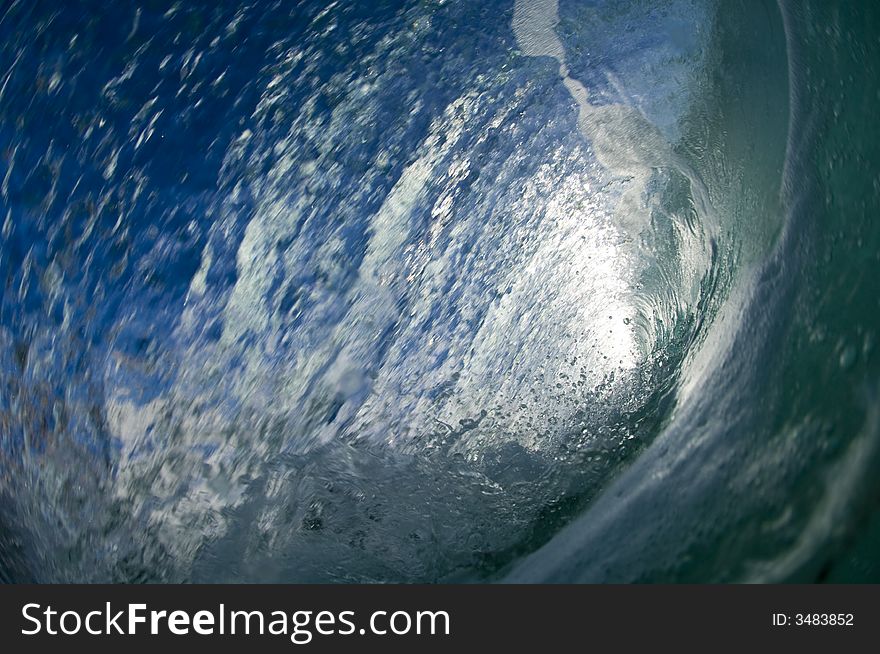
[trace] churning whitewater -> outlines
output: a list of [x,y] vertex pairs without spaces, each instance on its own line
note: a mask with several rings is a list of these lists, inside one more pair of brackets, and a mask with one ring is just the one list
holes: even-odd
[[[782,172],[796,170],[789,134],[789,49],[781,9],[769,2],[761,15],[739,13],[715,0],[668,0],[654,3],[506,0],[479,3],[434,0],[393,3],[126,4],[109,2],[100,18],[71,7],[15,2],[1,11],[0,136],[4,159],[0,271],[6,280],[0,322],[2,376],[0,487],[0,563],[4,581],[395,581],[717,579],[762,577],[746,545],[736,564],[691,569],[671,541],[687,548],[701,533],[638,497],[667,498],[669,508],[726,457],[740,389],[715,380],[723,360],[732,372],[759,358],[737,345],[768,262],[777,256],[788,215]],[[691,505],[705,523],[741,516]],[[686,457],[700,448],[686,474],[663,457]],[[715,403],[725,422],[700,412]],[[782,301],[774,296],[762,304],[767,315]]]
[[[146,491],[155,503],[142,516],[177,563],[197,554],[207,542],[239,538],[235,510],[255,511],[253,527],[272,543],[270,555],[297,558],[301,525],[332,526],[331,512],[354,513],[335,527],[356,544],[376,537],[370,514],[375,478],[357,469],[362,456],[377,457],[396,485],[380,489],[392,522],[408,496],[431,489],[424,506],[405,518],[407,533],[389,533],[380,525],[381,539],[399,550],[401,573],[450,558],[430,575],[452,574],[475,540],[490,551],[514,547],[520,532],[563,493],[582,493],[645,437],[627,417],[642,410],[665,381],[662,367],[672,331],[691,322],[709,264],[703,215],[697,215],[689,184],[656,128],[650,127],[657,151],[645,150],[641,133],[650,122],[638,110],[619,103],[595,111],[578,81],[535,72],[511,81],[473,66],[418,136],[395,147],[393,127],[385,129],[354,174],[340,157],[364,139],[402,74],[380,65],[413,57],[412,39],[427,38],[434,30],[427,15],[415,23],[416,34],[385,35],[370,56],[368,68],[302,91],[301,110],[283,129],[267,124],[303,78],[287,62],[320,58],[319,44],[289,52],[265,83],[254,124],[237,135],[223,163],[237,176],[231,196],[217,200],[221,217],[246,195],[254,200],[235,253],[235,282],[209,283],[215,241],[226,241],[229,223],[221,218],[211,229],[173,331],[177,374],[146,403],[122,383],[107,398],[109,429],[125,437],[116,489],[120,502],[139,502]],[[550,41],[556,7],[525,7],[542,31],[524,27],[519,3],[512,20],[517,43],[528,57],[544,52],[529,39]],[[300,492],[302,466],[325,487],[353,455],[352,482],[366,485],[353,497],[325,498],[330,489]],[[532,76],[569,101],[522,119],[537,90]],[[433,521],[459,522],[444,505],[460,497],[471,529],[437,538]],[[414,79],[398,121],[422,120],[424,88]],[[331,91],[341,96],[333,110],[322,114],[313,108]],[[598,462],[589,476],[577,470],[585,456]],[[250,506],[255,477],[261,486],[258,509]],[[513,524],[497,523],[492,514],[501,510]],[[278,466],[278,456],[296,461]],[[487,535],[479,525],[494,522]],[[139,453],[150,442],[151,456]]]

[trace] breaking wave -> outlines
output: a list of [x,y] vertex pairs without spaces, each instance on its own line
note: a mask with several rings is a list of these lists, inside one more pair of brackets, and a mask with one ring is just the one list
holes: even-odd
[[[714,581],[795,579],[842,574],[833,562],[870,514],[877,441],[875,319],[856,315],[857,297],[872,298],[863,263],[822,256],[857,233],[867,257],[878,241],[867,220],[879,187],[859,188],[859,173],[836,179],[846,145],[823,122],[833,113],[838,127],[862,116],[817,100],[816,89],[840,71],[809,64],[820,44],[847,53],[858,22],[824,7],[738,7],[710,0],[639,3],[536,0],[473,3],[438,0],[400,3],[259,3],[242,8],[216,3],[107,4],[94,14],[55,3],[13,2],[1,17],[0,140],[3,149],[0,336],[0,571],[10,581]],[[825,237],[821,211],[849,216],[853,227],[837,240]],[[836,36],[814,34],[816,24],[835,25]],[[849,320],[825,318],[835,301]]]

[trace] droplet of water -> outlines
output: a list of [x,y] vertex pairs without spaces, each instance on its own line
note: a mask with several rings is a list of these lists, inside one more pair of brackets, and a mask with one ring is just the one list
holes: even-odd
[[842,369],[846,370],[852,367],[856,360],[857,354],[855,349],[852,345],[848,345],[843,348],[840,354],[839,362]]

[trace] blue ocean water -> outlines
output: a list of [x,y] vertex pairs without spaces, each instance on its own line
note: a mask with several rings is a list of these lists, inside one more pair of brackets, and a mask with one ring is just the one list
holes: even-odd
[[581,0],[189,3],[17,2],[0,12],[0,271],[4,284],[0,316],[0,575],[4,581],[750,581],[876,578],[877,302],[877,131],[869,119],[877,91],[875,11],[868,3],[725,3],[708,0]]

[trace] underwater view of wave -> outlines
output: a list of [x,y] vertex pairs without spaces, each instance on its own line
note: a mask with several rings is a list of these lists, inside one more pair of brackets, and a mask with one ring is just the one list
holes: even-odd
[[0,8],[0,576],[4,582],[664,582],[880,581],[880,127],[880,4],[874,2],[670,0],[404,0],[392,2],[59,2],[15,0]]

